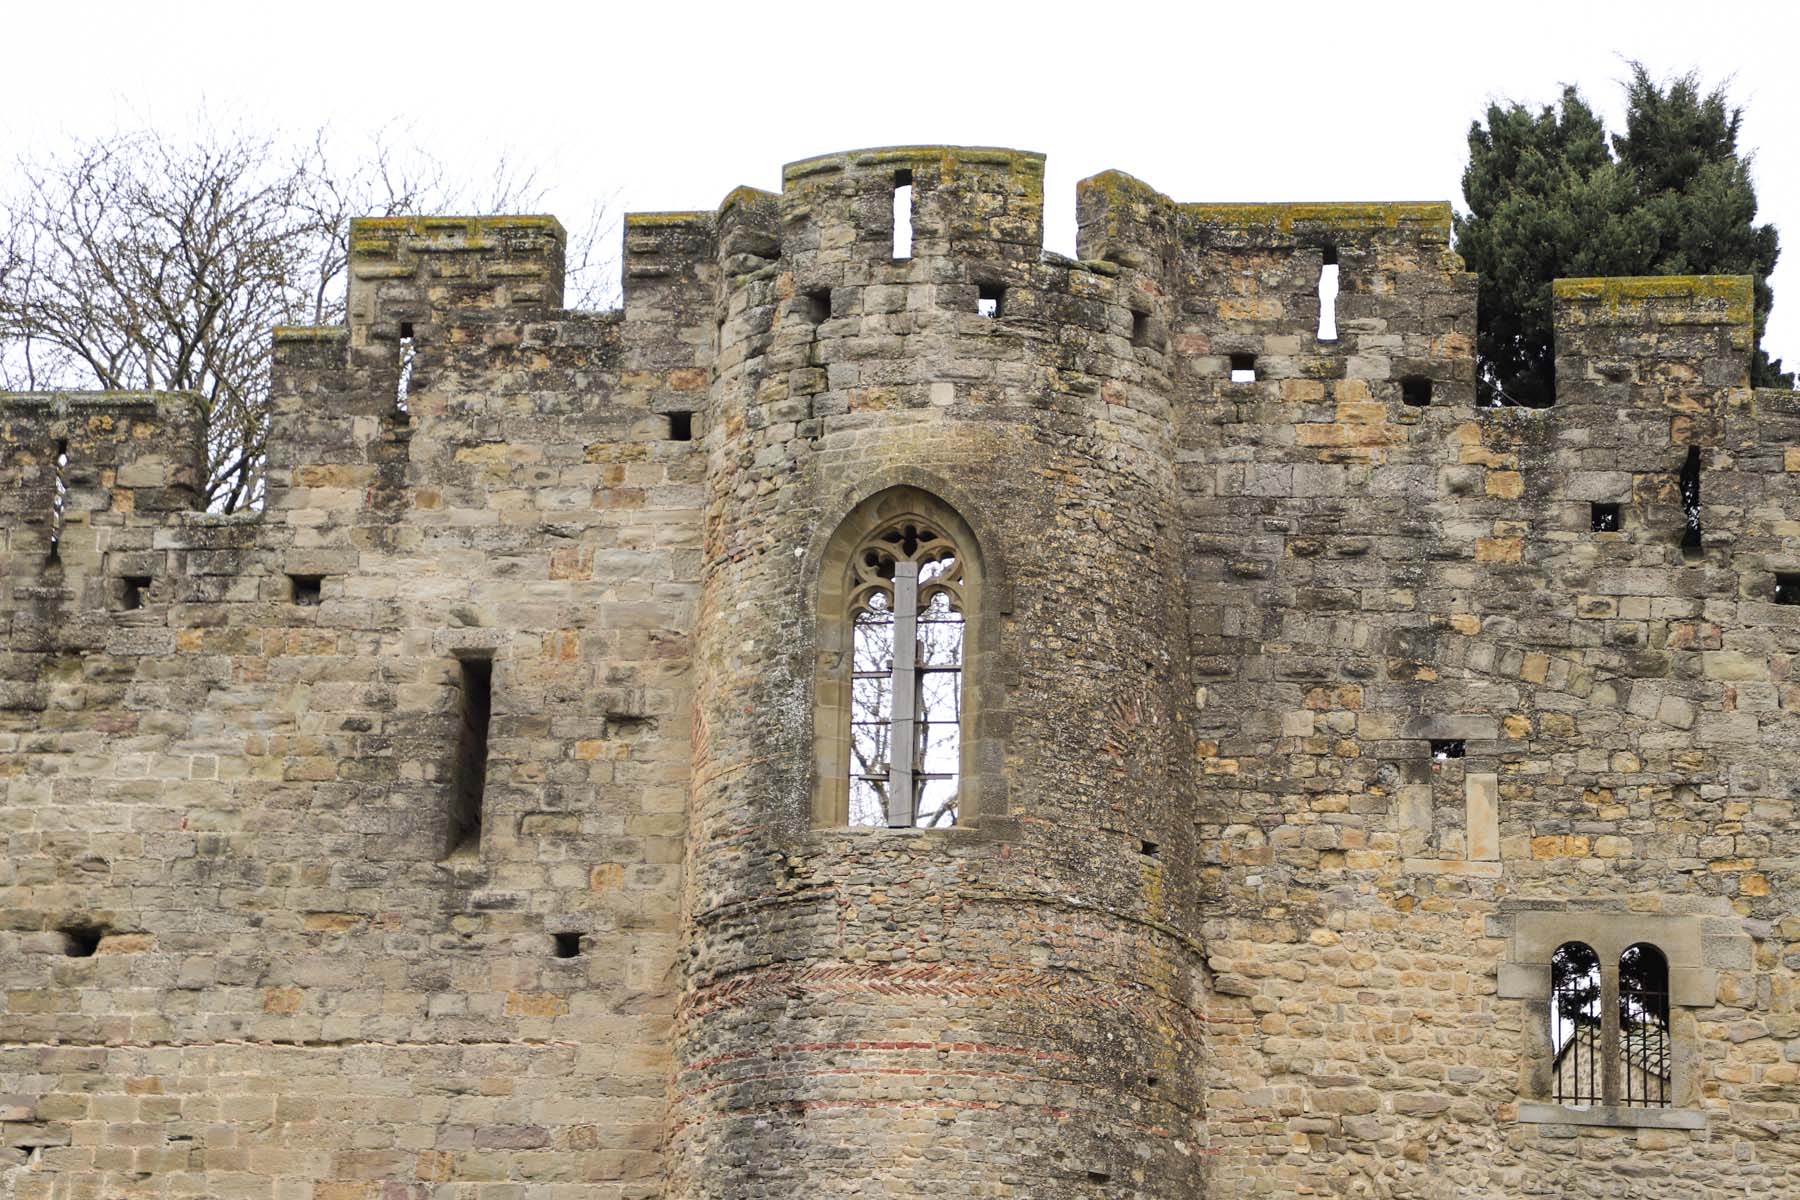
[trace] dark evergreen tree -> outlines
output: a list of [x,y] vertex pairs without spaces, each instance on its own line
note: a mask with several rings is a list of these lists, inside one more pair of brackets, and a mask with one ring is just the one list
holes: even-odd
[[[1478,346],[1482,403],[1547,404],[1554,398],[1550,281],[1558,277],[1673,274],[1749,274],[1756,280],[1756,331],[1759,342],[1773,296],[1767,281],[1779,251],[1775,227],[1755,224],[1756,201],[1747,161],[1736,152],[1743,110],[1729,106],[1723,88],[1704,92],[1691,73],[1662,87],[1638,64],[1632,64],[1625,134],[1610,137],[1575,87],[1565,87],[1560,103],[1534,112],[1519,104],[1490,105],[1485,120],[1470,127],[1470,161],[1462,179],[1469,212],[1456,218],[1457,249],[1481,277]],[[1758,385],[1790,387],[1794,381],[1758,347],[1752,371]]]

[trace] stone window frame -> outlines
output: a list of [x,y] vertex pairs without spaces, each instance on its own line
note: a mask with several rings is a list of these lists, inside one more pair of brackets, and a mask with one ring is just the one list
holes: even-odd
[[[1704,917],[1586,910],[1559,907],[1518,911],[1496,918],[1498,935],[1507,939],[1506,956],[1499,967],[1498,997],[1524,1001],[1527,1060],[1517,1118],[1524,1123],[1702,1130],[1705,1112],[1697,1107],[1700,1095],[1699,1033],[1695,1010],[1715,1006],[1719,965],[1733,963],[1748,954],[1748,940],[1738,931],[1722,931]],[[1572,942],[1584,943],[1600,958],[1603,986],[1603,1012],[1617,1004],[1619,957],[1628,947],[1645,942],[1661,951],[1668,963],[1670,1019],[1670,1099],[1667,1107],[1630,1107],[1622,1105],[1566,1105],[1553,1102],[1555,1054],[1550,1031],[1551,959],[1559,947]]]
[[[1005,810],[994,772],[983,768],[998,754],[994,736],[1004,699],[998,681],[997,618],[1006,608],[995,562],[971,524],[933,488],[909,481],[882,487],[851,507],[815,556],[818,568],[812,591],[816,649],[814,673],[812,826],[862,834],[942,835],[975,828]],[[957,823],[939,828],[852,826],[848,823],[852,636],[852,555],[881,530],[904,519],[935,526],[956,546],[963,566],[964,635]]]

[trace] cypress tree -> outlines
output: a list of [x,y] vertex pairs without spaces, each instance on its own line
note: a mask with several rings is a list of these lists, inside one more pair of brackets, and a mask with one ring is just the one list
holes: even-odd
[[[1482,403],[1540,406],[1554,401],[1550,284],[1554,278],[1602,275],[1750,274],[1756,281],[1756,335],[1759,343],[1773,297],[1767,281],[1779,251],[1775,226],[1755,224],[1756,202],[1749,161],[1736,150],[1743,110],[1730,106],[1722,88],[1705,91],[1692,73],[1661,86],[1634,62],[1627,90],[1626,132],[1608,138],[1602,122],[1571,85],[1557,104],[1532,111],[1517,103],[1489,105],[1485,121],[1472,124],[1463,188],[1469,212],[1456,218],[1457,249],[1481,278],[1477,346]],[[1758,385],[1791,387],[1794,381],[1758,345],[1751,371]]]

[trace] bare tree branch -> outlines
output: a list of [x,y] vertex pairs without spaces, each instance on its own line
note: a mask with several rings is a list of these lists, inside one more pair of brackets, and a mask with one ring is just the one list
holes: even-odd
[[[330,325],[344,320],[349,220],[353,216],[530,210],[542,203],[535,173],[501,157],[479,188],[448,188],[443,166],[425,152],[396,150],[407,140],[405,129],[382,129],[355,169],[339,171],[328,130],[294,144],[270,134],[206,127],[195,137],[129,130],[74,144],[56,157],[19,162],[17,191],[0,201],[0,388],[189,389],[199,398],[206,434],[205,504],[221,512],[260,504],[268,412],[272,326],[287,324]],[[615,300],[610,261],[599,241],[613,232],[604,203],[571,233],[568,302],[583,306]]]

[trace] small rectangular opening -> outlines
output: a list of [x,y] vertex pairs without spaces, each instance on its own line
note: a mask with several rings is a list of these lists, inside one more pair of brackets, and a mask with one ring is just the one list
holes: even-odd
[[1102,1170],[1087,1170],[1087,1182],[1099,1184],[1109,1182],[1111,1177],[1109,1172]]
[[675,411],[667,414],[668,426],[668,439],[675,441],[693,441],[692,412]]
[[827,288],[817,288],[806,291],[802,297],[805,308],[806,319],[815,326],[822,324],[831,317],[831,290]]
[[129,575],[121,577],[121,609],[127,611],[141,609],[145,602],[145,595],[152,583],[152,577],[143,575]]
[[1257,380],[1256,357],[1253,353],[1235,353],[1230,355],[1230,381],[1234,383],[1251,383]]
[[1595,532],[1616,532],[1621,529],[1622,511],[1620,503],[1591,502],[1590,507],[1590,516],[1591,530]]
[[1465,755],[1465,741],[1461,739],[1434,739],[1429,742],[1431,758],[1435,761],[1440,761],[1452,759],[1462,759]]
[[1432,380],[1421,376],[1408,376],[1401,379],[1401,397],[1404,404],[1413,407],[1425,407],[1430,405],[1432,397]]
[[1131,345],[1140,347],[1149,345],[1150,339],[1150,318],[1147,312],[1132,310]]
[[298,606],[319,606],[322,600],[322,576],[290,574],[288,578],[290,583],[290,598],[292,603]]
[[912,258],[913,234],[913,172],[909,169],[898,169],[894,175],[893,206],[893,234],[892,257],[896,260],[904,260]]
[[492,702],[492,659],[472,656],[458,659],[458,676],[460,687],[458,738],[454,768],[452,804],[447,842],[449,850],[478,849],[482,824]]
[[1778,572],[1775,577],[1774,602],[1781,605],[1800,605],[1800,572]]
[[1159,850],[1159,844],[1151,840],[1142,840],[1140,844],[1140,851],[1142,855],[1149,857],[1156,857]]
[[59,930],[64,940],[64,955],[71,957],[91,957],[97,953],[98,947],[105,934],[105,930],[99,927],[90,925],[70,925]]
[[1005,290],[1004,286],[996,283],[983,283],[978,285],[977,314],[987,318],[996,318],[1001,315]]
[[582,951],[582,935],[578,932],[569,931],[553,933],[553,956],[560,959],[566,959],[578,957]]

